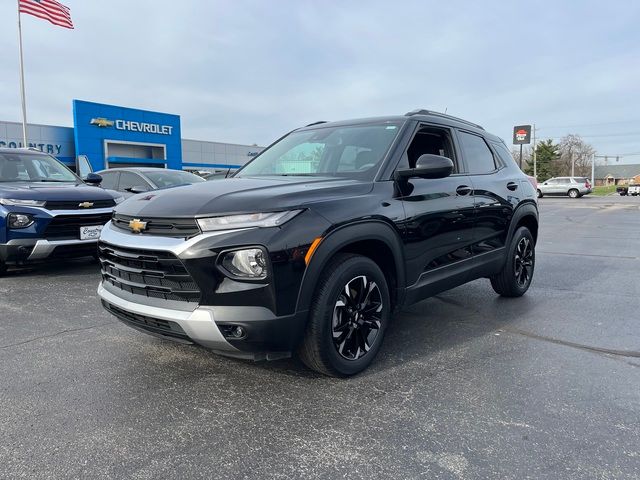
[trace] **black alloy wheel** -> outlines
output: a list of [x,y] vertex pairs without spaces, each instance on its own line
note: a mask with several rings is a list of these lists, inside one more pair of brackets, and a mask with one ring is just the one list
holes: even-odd
[[298,348],[298,356],[308,367],[326,375],[338,377],[345,377],[357,374],[368,367],[376,356],[381,346],[387,326],[391,317],[391,303],[387,279],[378,265],[371,258],[351,253],[340,253],[331,259],[323,270],[317,283],[309,312],[309,318],[304,336]]
[[533,273],[533,248],[532,243],[527,237],[523,237],[519,241],[516,248],[514,263],[514,272],[518,286],[522,288],[526,287],[531,280]]
[[362,275],[354,278],[347,282],[343,290],[339,295],[334,307],[332,323],[332,330],[333,344],[340,356],[348,360],[357,360],[369,352],[379,333],[382,321],[380,315],[383,309],[383,302],[379,287],[372,279]]
[[507,257],[502,270],[490,278],[491,284],[495,292],[504,297],[520,297],[528,290],[532,282],[535,266],[535,241],[530,231],[527,227],[521,226],[514,233],[508,249],[506,253]]

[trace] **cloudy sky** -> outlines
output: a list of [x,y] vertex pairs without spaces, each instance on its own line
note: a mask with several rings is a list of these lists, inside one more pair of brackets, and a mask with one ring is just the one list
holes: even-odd
[[[558,138],[568,133],[579,133],[602,154],[625,154],[624,162],[640,163],[640,4],[637,0],[520,2],[506,1],[308,1],[70,0],[63,0],[71,9],[76,28],[72,32],[23,14],[23,25],[29,121],[37,123],[72,126],[71,100],[75,98],[180,114],[185,138],[265,145],[287,130],[314,121],[403,113],[418,107],[444,111],[476,122],[510,142],[513,124],[536,123],[539,136]],[[0,3],[0,120],[20,120],[15,0]]]

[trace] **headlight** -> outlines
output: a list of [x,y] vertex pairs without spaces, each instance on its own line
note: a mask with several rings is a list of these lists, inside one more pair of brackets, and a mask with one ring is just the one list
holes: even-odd
[[41,207],[45,206],[45,201],[14,199],[0,198],[0,204],[7,206],[28,206]]
[[114,198],[115,203],[118,204],[122,203],[125,199],[125,197],[124,196],[121,196]]
[[34,218],[30,215],[26,214],[12,213],[8,215],[8,224],[9,228],[15,229],[19,229],[26,228],[30,226],[34,223]]
[[264,252],[261,248],[252,248],[248,249],[238,250],[226,253],[222,258],[221,264],[224,269],[234,276],[251,279],[264,279],[267,275],[267,267],[266,256]]
[[290,220],[300,213],[303,210],[245,214],[205,218],[198,219],[198,224],[203,231],[210,231],[231,229],[236,228],[259,227],[270,227],[279,226]]

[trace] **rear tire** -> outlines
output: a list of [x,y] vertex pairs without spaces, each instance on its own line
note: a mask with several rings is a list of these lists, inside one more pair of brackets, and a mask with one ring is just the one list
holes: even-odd
[[580,195],[578,190],[576,189],[572,189],[568,191],[568,195],[570,198],[574,198],[574,199],[579,197]]
[[308,323],[304,337],[298,349],[299,358],[310,368],[326,375],[338,377],[345,377],[357,374],[369,366],[380,349],[391,314],[390,297],[386,278],[377,264],[367,257],[351,254],[339,254],[330,261],[323,272],[318,282],[310,310]]
[[7,267],[5,263],[1,261],[0,262],[0,276],[4,276],[7,272]]
[[526,227],[522,226],[515,231],[507,254],[507,258],[503,268],[498,274],[490,278],[491,284],[495,292],[504,297],[521,297],[528,289],[532,280],[535,267],[535,245],[533,237],[530,231]]

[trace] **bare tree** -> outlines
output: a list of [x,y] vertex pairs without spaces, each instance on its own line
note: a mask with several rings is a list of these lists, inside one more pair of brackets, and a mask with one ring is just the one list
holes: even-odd
[[595,155],[595,150],[591,145],[587,143],[577,134],[568,134],[560,140],[559,145],[560,156],[557,160],[560,174],[564,176],[571,175],[572,163],[575,162],[575,176],[589,176],[591,171],[591,166],[592,156]]

